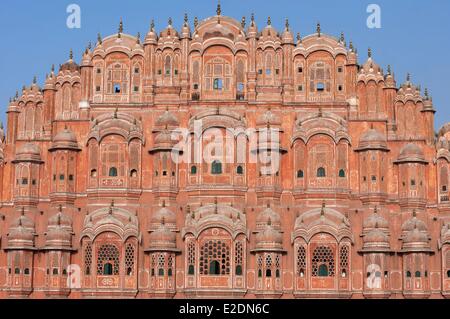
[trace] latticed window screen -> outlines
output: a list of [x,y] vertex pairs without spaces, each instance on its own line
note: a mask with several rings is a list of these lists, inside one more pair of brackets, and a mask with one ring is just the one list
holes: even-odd
[[317,62],[311,66],[309,74],[310,74],[310,91],[314,93],[319,86],[319,85],[323,85],[323,90],[329,92],[331,91],[331,86],[330,82],[331,76],[331,70],[329,65],[324,63],[325,62]]
[[262,277],[262,273],[263,261],[263,257],[260,255],[258,255],[257,260],[258,276],[258,277]]
[[101,156],[102,164],[102,175],[105,176],[115,177],[110,174],[112,168],[116,172],[116,176],[125,176],[125,143],[112,143],[110,144],[102,145],[102,158]]
[[159,254],[158,257],[158,275],[160,276],[164,276],[165,271],[165,254]]
[[200,254],[200,274],[205,275],[230,275],[230,249],[227,244],[220,240],[211,240],[203,244]]
[[331,248],[326,246],[319,246],[314,250],[312,258],[312,277],[331,277],[335,275],[335,265],[334,256],[333,252]]
[[235,246],[235,261],[236,271],[236,275],[242,275],[243,261],[243,246],[242,242],[237,242]]
[[152,254],[151,257],[151,275],[153,276],[155,275],[156,261],[156,254]]
[[174,262],[173,257],[174,256],[170,255],[168,257],[168,263],[167,261],[168,267],[168,276],[172,276],[173,272]]
[[[127,66],[120,64],[116,64],[109,67],[107,73],[107,94],[115,94],[119,93],[122,94],[127,94],[129,90],[127,90],[129,78],[128,73]],[[118,86],[119,90],[117,93],[115,90]]]
[[196,258],[195,253],[195,244],[192,240],[188,245],[188,274],[190,275],[194,275],[195,273],[195,262]]
[[[227,61],[221,58],[215,58],[211,61],[205,65],[205,86],[206,90],[211,90],[216,89],[228,91],[230,90],[231,81],[232,77],[231,66]],[[221,83],[221,87],[217,87],[217,83]]]
[[115,245],[109,244],[102,245],[98,251],[97,264],[97,275],[119,275],[119,266],[120,260],[119,262],[120,256],[119,251]]
[[340,268],[341,274],[348,274],[349,256],[349,250],[348,246],[345,245],[340,248]]
[[297,275],[299,276],[303,276],[305,275],[306,267],[306,251],[304,247],[302,246],[298,246],[297,249],[297,263],[296,261],[297,269]]
[[131,274],[132,276],[134,271],[135,257],[135,249],[133,245],[131,244],[127,244],[125,254],[125,264],[127,275],[131,276]]
[[92,247],[91,243],[87,243],[85,248],[84,257],[84,271],[85,275],[89,275],[91,274],[92,264]]

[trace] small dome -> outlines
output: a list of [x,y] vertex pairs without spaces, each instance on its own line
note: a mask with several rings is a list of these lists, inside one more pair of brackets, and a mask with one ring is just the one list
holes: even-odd
[[280,228],[281,226],[281,220],[279,214],[274,211],[269,207],[268,207],[257,216],[256,221],[256,229],[259,230],[263,229],[268,223],[270,223],[276,228]]
[[35,229],[35,225],[33,221],[24,215],[22,215],[11,223],[10,228],[8,235],[8,248],[33,248],[34,246]]
[[47,249],[52,248],[71,248],[72,234],[72,233],[68,231],[61,227],[53,227],[49,229],[48,230],[46,234],[46,241],[45,245]]
[[177,127],[179,126],[179,122],[175,116],[170,112],[167,109],[157,120],[155,124],[156,126],[165,127]]
[[150,234],[149,238],[150,246],[149,244],[150,249],[155,250],[165,250],[170,249],[168,250],[176,249],[176,233],[172,231],[164,224],[160,224],[160,227]]
[[413,214],[413,218],[412,218],[405,222],[402,226],[402,231],[411,231],[415,229],[417,229],[420,231],[427,231],[427,227],[425,223],[421,220],[417,218],[417,217],[414,212]]
[[416,228],[413,230],[408,232],[405,236],[403,240],[404,243],[428,243],[429,240],[428,235],[426,232],[421,231],[417,228]]
[[75,72],[79,72],[80,70],[80,66],[71,59],[62,65],[61,66],[60,71],[66,71]]
[[372,243],[387,243],[389,242],[389,238],[387,234],[380,229],[376,228],[367,233],[363,238],[365,244]]
[[33,155],[40,156],[40,149],[38,145],[29,142],[25,144],[17,150],[16,155]]
[[57,214],[51,217],[48,221],[48,226],[58,226],[66,228],[72,228],[72,219],[68,216],[67,216],[60,212],[57,213]]
[[422,162],[426,163],[427,162],[425,159],[424,154],[420,146],[416,144],[412,143],[408,143],[401,149],[400,154],[398,158],[397,163],[406,162]]
[[161,224],[165,224],[168,228],[173,229],[171,228],[176,228],[176,216],[174,212],[164,206],[163,207],[154,213],[150,221],[152,228],[156,229]]
[[282,234],[272,226],[269,221],[269,223],[264,228],[264,229],[256,234],[256,249],[259,250],[281,250],[282,248]]
[[171,133],[168,131],[162,131],[156,136],[155,140],[155,144],[172,144],[173,142],[172,143]]
[[363,223],[363,228],[366,229],[380,228],[381,229],[389,229],[389,225],[388,221],[379,214],[377,210],[375,210],[372,214],[368,216],[368,217]]
[[385,135],[384,135],[380,132],[374,129],[370,129],[361,136],[359,143],[359,148],[360,150],[371,149],[382,149],[386,150],[387,148],[387,143]]
[[56,134],[56,135],[53,140],[52,148],[49,150],[62,149],[73,149],[77,150],[79,149],[76,136],[72,131],[66,128],[64,130]]

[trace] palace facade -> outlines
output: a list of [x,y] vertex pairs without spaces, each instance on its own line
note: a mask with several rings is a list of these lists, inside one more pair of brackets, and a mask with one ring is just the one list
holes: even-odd
[[[337,38],[322,33],[320,26],[309,36],[294,35],[287,22],[283,31],[278,31],[268,23],[259,29],[253,19],[238,21],[222,15],[219,7],[216,15],[202,21],[195,20],[191,29],[187,16],[180,31],[170,24],[157,35],[153,23],[144,39],[124,33],[122,22],[117,34],[104,38],[99,35],[96,45],[87,47],[79,64],[72,58],[48,75],[42,88],[35,80],[12,99],[7,110],[7,131],[1,130],[0,163],[0,298],[206,298],[215,297],[244,298],[441,298],[450,297],[450,123],[435,134],[433,100],[408,78],[398,86],[390,67],[384,72],[369,52],[369,58],[359,65],[356,49],[341,36]],[[227,144],[214,143],[222,152],[214,152],[212,162],[179,149],[173,133],[182,127],[194,145],[212,143],[205,135],[212,131],[223,136]],[[248,132],[277,132],[279,139],[258,140],[252,148]],[[281,160],[276,169],[266,170],[262,155],[275,155]],[[202,125],[199,134],[194,127],[199,120]],[[243,147],[245,156],[238,156],[236,150]]]

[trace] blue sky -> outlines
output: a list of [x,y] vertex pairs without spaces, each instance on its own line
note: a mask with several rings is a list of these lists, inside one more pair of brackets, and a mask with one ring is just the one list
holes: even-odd
[[[259,28],[264,27],[270,14],[273,26],[280,30],[284,27],[285,18],[289,18],[291,29],[304,35],[315,33],[317,21],[321,22],[323,32],[337,36],[344,31],[347,41],[352,40],[358,49],[361,63],[367,58],[367,48],[372,47],[374,59],[384,68],[391,63],[398,85],[404,81],[407,73],[411,73],[413,82],[429,89],[436,109],[436,129],[450,119],[450,17],[450,1],[446,0],[347,0],[343,1],[329,0],[312,1],[292,0],[261,1],[255,0],[222,0],[222,14],[239,19],[244,15],[249,19],[253,11]],[[188,12],[191,24],[195,15],[201,19],[215,14],[217,1],[171,0],[127,0],[71,0],[1,0],[0,5],[0,32],[2,39],[0,43],[0,119],[4,121],[9,98],[24,85],[30,85],[35,74],[41,86],[52,64],[58,65],[68,59],[69,51],[72,47],[77,61],[89,41],[95,43],[98,31],[104,36],[117,32],[119,20],[123,17],[125,32],[135,35],[138,31],[144,36],[153,17],[158,31],[166,26],[168,17],[172,17],[177,29],[182,24],[184,12]],[[366,25],[366,8],[371,2],[381,6],[382,29],[369,29]],[[81,29],[69,29],[66,25],[66,8],[71,2],[81,6]]]

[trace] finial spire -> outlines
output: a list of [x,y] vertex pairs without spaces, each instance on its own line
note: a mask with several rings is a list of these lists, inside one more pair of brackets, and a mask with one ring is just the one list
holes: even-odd
[[168,20],[168,25],[171,26],[172,26],[173,21],[171,17],[169,17]]
[[216,13],[217,13],[217,16],[221,16],[222,11],[221,8],[220,0],[218,2]]
[[388,65],[387,70],[388,75],[391,75],[391,65]]
[[195,17],[194,20],[194,26],[196,30],[198,27],[198,17]]
[[317,31],[318,37],[321,37],[321,26],[319,21],[317,24]]
[[140,44],[141,42],[141,38],[140,40],[141,36],[140,32],[138,32],[137,35],[137,44]]
[[353,43],[351,40],[349,44],[349,48],[352,52],[354,49]]
[[70,49],[69,56],[69,60],[72,61],[73,59],[73,51],[74,50]]
[[118,35],[120,39],[122,32],[123,34],[123,21],[121,17],[119,25],[118,34]]
[[407,76],[406,81],[409,82],[410,82],[411,78],[411,74],[409,73],[407,73]]
[[102,37],[100,33],[98,33],[97,37],[97,41],[100,46],[102,43]]
[[244,15],[241,20],[241,24],[242,28],[245,28],[246,24],[246,18]]
[[426,97],[427,100],[429,97],[428,88],[425,88],[424,92],[424,96]]
[[254,26],[255,24],[255,17],[253,12],[251,15],[251,26]]
[[36,84],[37,82],[37,78],[35,75],[33,78],[33,84]]
[[368,57],[371,58],[372,56],[372,51],[370,47],[368,49]]
[[301,36],[299,31],[297,34],[297,41],[300,42],[301,42]]
[[268,16],[267,23],[268,26],[272,25],[271,24],[271,18],[272,17]]
[[289,31],[289,25],[290,27],[289,22],[288,18],[287,17],[285,20],[285,26],[287,31]]
[[345,39],[344,32],[341,32],[340,39],[341,43],[344,43],[345,41]]
[[186,27],[188,24],[188,15],[186,12],[184,15],[184,26]]
[[153,33],[155,26],[154,19],[152,19],[151,22],[150,27],[150,31],[152,31]]

